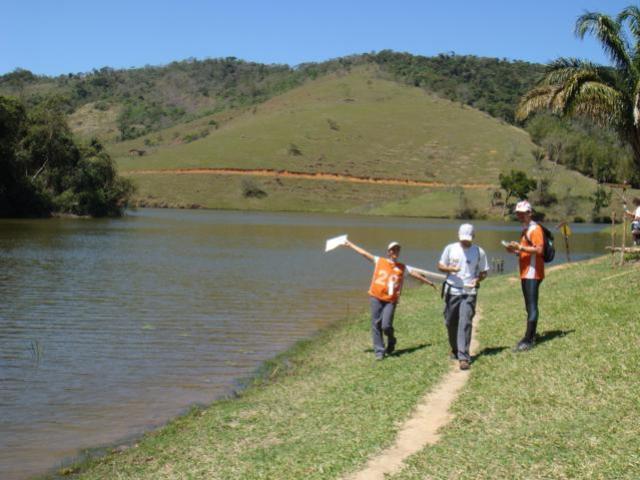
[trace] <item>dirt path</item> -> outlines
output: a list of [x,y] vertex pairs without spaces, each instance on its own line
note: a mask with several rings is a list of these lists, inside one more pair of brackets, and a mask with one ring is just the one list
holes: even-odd
[[[439,430],[454,418],[449,412],[449,407],[455,400],[469,378],[470,371],[460,371],[457,362],[435,388],[424,396],[417,406],[415,411],[400,429],[396,438],[395,444],[375,457],[370,459],[364,469],[349,476],[345,480],[384,480],[385,475],[391,475],[400,471],[406,458],[427,446],[437,443],[440,437]],[[477,340],[477,327],[482,315],[479,307],[473,323],[473,330],[471,346],[472,356],[478,352],[479,344]]]
[[395,179],[371,177],[367,177],[317,172],[319,173],[297,172],[284,170],[262,169],[207,168],[185,168],[181,169],[165,169],[131,170],[121,172],[126,175],[168,174],[177,175],[240,175],[270,177],[277,177],[303,179],[318,180],[323,180],[386,185],[396,185],[443,188],[458,186],[468,189],[482,189],[494,187],[494,185],[481,183],[459,184],[456,185],[439,182],[432,182],[403,179]]

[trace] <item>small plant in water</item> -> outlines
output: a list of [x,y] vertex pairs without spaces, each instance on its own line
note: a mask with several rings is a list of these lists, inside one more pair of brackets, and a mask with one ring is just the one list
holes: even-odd
[[35,366],[39,365],[43,356],[44,351],[42,346],[38,340],[32,340],[30,344],[30,350],[31,356]]

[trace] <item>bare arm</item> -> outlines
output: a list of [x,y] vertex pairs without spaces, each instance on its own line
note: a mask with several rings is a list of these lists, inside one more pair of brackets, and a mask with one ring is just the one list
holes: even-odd
[[374,255],[362,248],[356,245],[349,241],[346,241],[345,246],[349,248],[350,248],[364,257],[368,260],[372,262],[374,261]]
[[543,254],[543,245],[535,246],[524,246],[520,245],[519,247],[519,251],[524,251],[524,252],[536,254],[541,255]]
[[480,272],[479,275],[474,281],[473,285],[476,287],[480,284],[480,282],[487,278],[488,274],[487,270],[482,272]]
[[437,290],[437,288],[434,283],[424,276],[416,272],[412,271],[408,271],[409,275],[418,280],[430,286],[436,290]]
[[448,273],[455,273],[459,271],[460,271],[460,267],[454,266],[447,266],[440,262],[438,262],[437,267],[441,272]]

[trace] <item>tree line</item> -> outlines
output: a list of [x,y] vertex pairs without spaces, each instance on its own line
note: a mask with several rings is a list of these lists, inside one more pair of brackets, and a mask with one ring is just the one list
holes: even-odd
[[95,140],[85,144],[78,143],[74,138],[67,124],[63,102],[53,96],[31,107],[27,107],[17,99],[0,96],[0,217],[48,216],[54,213],[97,216],[113,216],[122,214],[134,189],[130,181],[117,175],[114,163],[101,144]]
[[[504,121],[524,127],[542,148],[549,160],[579,171],[600,181],[619,183],[625,181],[640,187],[640,178],[629,159],[633,157],[628,143],[621,141],[613,126],[600,125],[595,129],[583,120],[544,113],[518,119],[515,114],[521,98],[535,87],[548,72],[549,66],[521,61],[446,53],[431,57],[384,50],[380,52],[349,56],[318,63],[306,63],[293,67],[286,65],[268,65],[240,60],[234,57],[201,60],[191,59],[160,66],[116,70],[107,67],[87,73],[45,77],[20,69],[0,77],[0,94],[18,96],[28,107],[35,107],[52,95],[60,99],[64,110],[70,113],[91,101],[98,110],[117,107],[119,112],[117,122],[121,140],[134,138],[192,119],[233,108],[257,104],[320,76],[349,70],[358,65],[375,64],[383,74],[396,81],[428,90],[450,100],[476,108]],[[601,67],[601,73],[612,72],[611,68]]]

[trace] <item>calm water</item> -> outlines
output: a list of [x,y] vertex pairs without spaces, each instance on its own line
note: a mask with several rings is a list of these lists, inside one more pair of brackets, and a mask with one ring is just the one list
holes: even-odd
[[[404,262],[432,270],[444,245],[454,240],[459,222],[301,214],[266,214],[205,211],[143,210],[115,220],[0,220],[0,479],[22,479],[56,466],[83,448],[110,443],[156,426],[186,409],[190,404],[209,402],[232,391],[238,378],[249,376],[260,363],[350,312],[367,308],[366,294],[371,272],[366,260],[344,249],[323,254],[324,239],[347,232],[353,241],[379,254],[391,239],[402,242]],[[504,256],[508,271],[515,269],[515,258],[504,254],[498,241],[517,238],[519,226],[476,222],[478,240],[491,258]],[[602,253],[608,237],[594,233],[598,227],[585,225],[574,227],[574,259]]]

